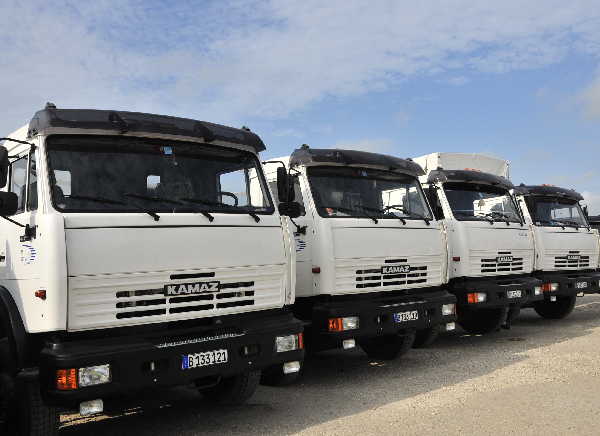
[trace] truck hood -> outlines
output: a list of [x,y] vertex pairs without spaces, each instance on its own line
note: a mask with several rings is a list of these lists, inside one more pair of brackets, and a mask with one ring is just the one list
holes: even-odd
[[533,227],[538,255],[536,261],[536,269],[544,271],[563,270],[594,269],[598,267],[599,246],[596,234],[584,228],[578,230],[573,228],[569,228],[541,227],[535,226]]
[[[119,225],[110,225],[104,217],[87,219],[82,216],[65,216],[65,227],[69,296],[68,329],[75,330],[111,327],[223,315],[279,307],[283,305],[286,274],[286,256],[284,251],[282,230],[277,216],[264,216],[258,224],[249,216],[215,216],[215,221],[209,224],[202,216],[166,216],[157,223],[142,218],[138,216],[118,216]],[[167,285],[175,285],[179,295],[171,296],[165,294]]]

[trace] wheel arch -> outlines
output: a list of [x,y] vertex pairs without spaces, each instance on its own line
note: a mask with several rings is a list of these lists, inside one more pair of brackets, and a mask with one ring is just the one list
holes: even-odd
[[0,367],[7,367],[10,371],[15,373],[24,367],[26,362],[29,345],[28,335],[25,329],[21,315],[15,302],[9,291],[4,287],[0,285],[0,327],[6,332],[6,340],[4,346],[0,346]]

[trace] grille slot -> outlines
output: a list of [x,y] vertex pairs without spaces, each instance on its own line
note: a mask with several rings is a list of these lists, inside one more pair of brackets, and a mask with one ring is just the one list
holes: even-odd
[[[208,293],[193,295],[174,296],[161,298],[147,298],[164,294],[163,289],[156,289],[125,291],[119,291],[115,293],[116,298],[124,301],[118,301],[115,306],[118,311],[115,315],[116,319],[152,317],[159,315],[163,315],[231,308],[254,305],[255,301],[255,281],[240,281],[220,284],[220,292]],[[215,277],[215,273],[204,273],[203,275],[197,274],[180,274],[178,278],[201,277]],[[164,308],[152,310],[135,310],[135,308],[164,305]]]
[[557,256],[554,257],[554,267],[558,269],[575,269],[588,268],[590,265],[590,257],[587,255],[580,255],[578,251],[570,251],[566,254]]
[[480,263],[480,269],[481,273],[519,272],[524,270],[524,261],[523,257],[515,257],[511,256],[511,252],[503,251],[502,252],[498,252],[497,257],[493,257],[481,258]]

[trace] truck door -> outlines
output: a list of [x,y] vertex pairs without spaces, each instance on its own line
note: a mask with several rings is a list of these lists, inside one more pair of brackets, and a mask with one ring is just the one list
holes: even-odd
[[298,227],[294,227],[294,235],[296,243],[296,297],[311,296],[314,292],[313,275],[312,270],[313,264],[312,249],[314,238],[314,229],[312,217],[307,214],[306,206],[308,195],[308,186],[302,187],[301,180],[299,175],[293,176],[293,182],[295,194],[295,199],[301,206],[301,215],[297,218],[294,221]]
[[21,153],[11,161],[9,174],[8,191],[16,193],[18,200],[18,208],[16,214],[10,218],[16,222],[28,227],[22,227],[12,223],[5,223],[4,228],[7,232],[5,241],[0,242],[0,267],[7,268],[7,278],[30,279],[39,278],[39,271],[37,267],[40,248],[36,238],[36,217],[38,205],[37,168],[37,152],[33,147],[30,151]]

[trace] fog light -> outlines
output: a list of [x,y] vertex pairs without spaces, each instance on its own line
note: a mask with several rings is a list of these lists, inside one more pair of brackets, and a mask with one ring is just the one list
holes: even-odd
[[555,302],[557,301],[557,297],[555,296],[551,296],[550,299],[551,302]]
[[354,316],[348,317],[332,318],[328,320],[328,325],[329,331],[333,331],[338,332],[342,331],[358,329],[359,327],[359,317]]
[[356,344],[355,339],[345,339],[347,340],[343,340],[342,345],[344,350],[345,349],[350,349],[355,348]]
[[291,362],[287,362],[283,364],[283,373],[285,374],[296,373],[300,371],[301,366],[299,361],[293,361]]
[[446,323],[446,331],[450,331],[455,330],[456,327],[454,322],[450,322],[452,323]]
[[303,348],[303,337],[302,332],[298,334],[289,335],[283,336],[276,336],[276,352],[285,352],[292,351]]
[[88,416],[103,412],[103,399],[97,399],[95,400],[87,401],[80,403],[80,416]]
[[468,293],[467,295],[467,299],[468,303],[472,304],[477,303],[481,303],[486,301],[487,297],[486,293],[476,292],[472,293]]
[[81,387],[91,386],[109,383],[111,380],[111,372],[109,363],[103,365],[80,368],[78,379],[80,388]]
[[534,289],[534,295],[540,295],[542,292],[542,287],[540,286],[535,286]]
[[456,306],[453,302],[452,304],[446,304],[442,305],[442,314],[443,316],[447,316],[452,315],[456,313]]

